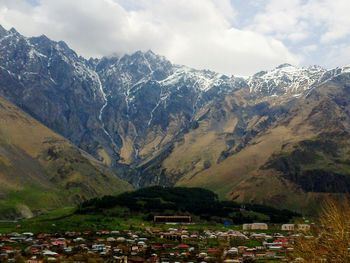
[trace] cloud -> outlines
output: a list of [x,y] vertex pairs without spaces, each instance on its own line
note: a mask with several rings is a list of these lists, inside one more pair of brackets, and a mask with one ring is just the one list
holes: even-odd
[[[300,58],[294,54],[276,37],[257,30],[247,29],[239,29],[232,26],[237,18],[237,13],[229,0],[137,0],[59,0],[37,0],[35,6],[24,0],[0,0],[0,23],[7,27],[14,27],[24,34],[29,36],[44,34],[56,40],[64,40],[74,49],[84,56],[99,56],[129,53],[139,50],[146,50],[150,49],[169,58],[173,62],[199,68],[206,68],[229,74],[248,75],[260,70],[273,67],[281,63],[287,62],[295,64],[299,64]],[[300,38],[301,34],[293,37]]]
[[326,0],[320,1],[320,5],[315,0],[310,3],[310,15],[313,8],[315,11],[313,14],[313,19],[318,21],[324,27],[324,31],[321,37],[321,40],[326,43],[338,41],[350,36],[350,15],[349,17],[350,9],[349,0]]
[[252,20],[253,22],[247,27],[256,32],[267,34],[274,36],[279,39],[284,40],[301,41],[308,37],[310,32],[309,24],[306,19],[308,15],[304,13],[308,10],[307,9],[301,0],[290,0],[286,1],[274,0],[269,0],[266,5]]
[[290,0],[286,1],[274,0],[269,0],[263,9],[253,18],[253,22],[248,27],[254,31],[273,35],[280,39],[288,39],[300,41],[305,39],[314,35],[318,35],[322,41],[327,42],[337,41],[342,38],[350,35],[350,16],[348,15],[350,11],[349,0]]
[[339,45],[334,45],[334,48],[331,49],[326,52],[324,56],[328,63],[331,68],[334,68],[339,66],[350,65],[350,59],[349,61],[350,55],[350,44],[337,44]]
[[302,64],[320,64],[326,67],[333,67],[335,62],[346,64],[350,63],[350,53],[347,52],[350,41],[350,9],[349,0],[290,0],[286,1],[274,0],[268,0],[252,19],[250,24],[246,26],[246,29],[275,38],[281,41],[291,50],[295,53],[300,55]]

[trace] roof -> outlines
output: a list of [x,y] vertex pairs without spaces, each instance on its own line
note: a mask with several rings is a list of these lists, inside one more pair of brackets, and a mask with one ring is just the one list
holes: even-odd
[[186,244],[181,244],[177,246],[177,248],[182,249],[188,249],[190,246]]

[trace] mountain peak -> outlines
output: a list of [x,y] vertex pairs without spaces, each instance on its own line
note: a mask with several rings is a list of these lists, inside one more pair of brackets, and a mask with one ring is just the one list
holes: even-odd
[[39,35],[41,36],[31,37],[30,36],[29,41],[32,43],[37,43],[37,44],[45,46],[50,45],[54,42],[52,41],[45,35]]
[[13,27],[7,32],[11,32],[9,33],[16,35],[20,35],[20,33]]
[[155,53],[151,50],[144,51],[140,50],[137,51],[129,55],[125,55],[125,56],[133,58],[141,58],[145,60],[154,61],[167,61],[167,59],[163,56],[159,55]]
[[10,30],[6,30],[1,24],[0,27],[0,37],[6,36],[8,35],[21,36],[21,35],[16,29],[12,27]]
[[251,92],[258,92],[264,95],[280,95],[288,93],[293,94],[298,94],[306,90],[311,88],[311,86],[319,80],[325,71],[322,67],[310,67],[306,68],[302,67],[297,67],[287,63],[285,63],[280,65],[274,69],[270,71],[263,71],[256,74],[249,78],[248,81],[250,88]]
[[52,41],[44,34],[43,34],[38,37],[36,38],[42,39],[46,41]]
[[0,32],[3,31],[7,31],[0,23]]
[[151,55],[155,56],[153,55],[157,55],[150,49],[146,51],[145,54]]
[[60,41],[57,43],[62,49],[69,50],[70,50],[70,49],[66,42],[62,41]]
[[280,64],[280,65],[276,67],[276,69],[280,69],[288,67],[296,67],[288,63],[282,63],[284,64]]
[[2,37],[6,35],[8,34],[6,33],[8,33],[6,29],[0,25],[0,37]]

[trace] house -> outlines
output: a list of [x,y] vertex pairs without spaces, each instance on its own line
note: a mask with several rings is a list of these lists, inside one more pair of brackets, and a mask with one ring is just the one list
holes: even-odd
[[175,241],[177,240],[181,240],[181,235],[179,235],[175,233],[165,233],[159,237],[164,238],[166,239]]
[[274,240],[273,243],[279,244],[284,247],[285,247],[289,244],[289,240],[286,238],[278,238]]
[[245,230],[251,230],[251,225],[253,224],[243,224],[243,225],[242,229]]
[[242,233],[238,231],[233,231],[231,230],[226,233],[228,234],[230,239],[239,239],[248,240],[249,238],[245,235]]
[[268,225],[265,223],[254,223],[250,224],[243,224],[243,230],[268,230]]
[[46,251],[43,251],[43,256],[48,257],[55,257],[59,256],[59,254],[53,251],[48,250],[44,250]]
[[240,254],[243,254],[246,250],[248,247],[244,246],[238,246],[238,250]]
[[295,225],[293,224],[284,224],[281,226],[281,230],[284,231],[294,231],[295,229]]
[[66,247],[67,245],[67,243],[65,239],[63,238],[58,238],[60,239],[56,239],[51,242],[51,243],[53,246],[57,246]]
[[268,225],[265,223],[253,223],[252,226],[252,230],[268,230]]
[[102,252],[106,250],[105,245],[103,244],[93,244],[92,247],[92,251],[97,252]]
[[115,240],[120,243],[124,243],[126,240],[127,239],[123,237],[119,237]]
[[309,231],[310,229],[310,225],[308,224],[298,224],[297,226],[298,230],[303,231]]
[[137,263],[145,262],[145,259],[140,257],[133,257],[135,258],[130,258],[129,257],[128,262],[132,262]]
[[178,249],[183,250],[187,250],[191,247],[189,245],[185,244],[179,244],[177,247]]
[[231,247],[227,252],[227,254],[236,255],[238,254],[238,248],[234,247]]

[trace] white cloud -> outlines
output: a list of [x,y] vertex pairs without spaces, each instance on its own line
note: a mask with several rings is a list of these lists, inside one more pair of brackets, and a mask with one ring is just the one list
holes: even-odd
[[320,38],[324,42],[334,42],[350,35],[350,7],[349,0],[290,0],[286,1],[274,0],[269,0],[266,5],[254,18],[252,24],[248,27],[257,32],[268,34],[275,36],[279,39],[286,39],[300,41],[314,37]]
[[335,46],[325,54],[325,58],[327,61],[330,67],[334,68],[340,66],[350,65],[350,44],[340,44]]
[[350,44],[350,5],[349,0],[290,0],[286,1],[276,0],[268,0],[266,3],[252,19],[252,22],[246,27],[250,30],[279,39],[291,50],[300,55],[302,64],[320,64],[326,67],[334,67],[336,62],[339,65],[350,63],[350,53],[347,51]]
[[304,40],[309,34],[308,29],[309,31],[308,24],[304,21],[305,10],[305,6],[303,5],[301,0],[290,0],[286,1],[274,0],[269,0],[264,8],[253,18],[253,21],[249,28],[257,32],[268,34],[272,35],[282,40],[284,39],[298,41]]
[[[321,40],[326,43],[338,41],[346,37],[350,36],[350,4],[348,0],[325,0],[319,1],[313,0],[310,4],[310,14],[314,20],[318,21],[324,27],[324,31],[321,37]],[[314,12],[311,11],[314,10]]]
[[[142,0],[136,1],[114,0],[40,0],[36,6],[29,6],[25,0],[0,0],[0,23],[7,27],[13,26],[25,35],[36,35],[45,34],[56,40],[64,40],[74,49],[84,56],[96,56],[129,53],[138,50],[152,50],[167,57],[175,63],[184,64],[198,68],[207,68],[225,73],[247,75],[262,69],[274,67],[278,64],[286,62],[298,64],[300,58],[290,52],[282,42],[271,36],[266,36],[264,30],[254,32],[249,29],[242,30],[231,27],[236,18],[236,12],[228,0]],[[304,37],[300,35],[289,36],[294,39]],[[291,20],[291,27],[296,24]]]
[[310,53],[316,51],[318,49],[317,45],[313,44],[309,45],[307,45],[302,48],[302,50],[306,53]]

